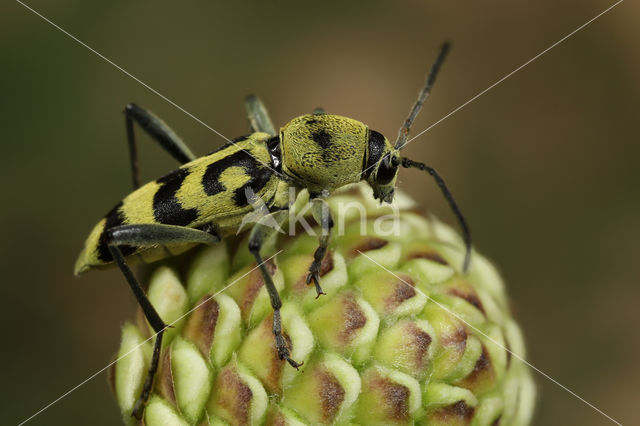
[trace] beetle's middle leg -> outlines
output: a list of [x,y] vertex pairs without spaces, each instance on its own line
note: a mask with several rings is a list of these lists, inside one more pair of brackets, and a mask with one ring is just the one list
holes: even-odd
[[252,94],[245,97],[245,106],[250,124],[251,130],[254,132],[265,132],[272,136],[277,134],[266,108],[258,96]]
[[212,244],[221,240],[216,234],[195,229],[171,225],[149,224],[141,224],[139,225],[124,225],[115,227],[108,230],[106,244],[114,260],[122,272],[142,309],[147,320],[156,334],[152,358],[142,392],[135,404],[132,414],[136,419],[141,419],[145,404],[149,397],[152,387],[154,377],[158,367],[160,351],[162,346],[163,333],[168,326],[161,318],[149,300],[144,291],[125,260],[120,247],[125,246],[148,247],[160,244],[183,243],[201,243]]
[[313,280],[317,294],[316,298],[324,293],[320,285],[320,270],[322,261],[325,257],[331,234],[331,231],[334,225],[332,215],[327,202],[321,198],[315,198],[311,200],[312,204],[312,213],[314,218],[321,226],[321,233],[319,237],[319,245],[315,252],[313,261],[309,269],[309,273],[306,279],[306,283],[310,284]]
[[266,220],[261,220],[256,223],[251,231],[249,238],[249,250],[254,256],[262,274],[264,282],[270,298],[271,305],[274,311],[273,318],[273,331],[276,343],[276,348],[279,358],[285,360],[296,369],[303,364],[295,361],[290,357],[290,352],[282,333],[282,328],[280,310],[282,303],[277,290],[262,258],[260,254],[260,250],[264,242],[279,229],[266,225],[268,219],[274,219],[278,226],[285,220],[288,214],[286,210],[282,210],[270,214],[261,218]]
[[187,146],[175,132],[160,119],[150,112],[140,107],[133,103],[129,103],[124,109],[127,136],[132,174],[133,186],[135,190],[140,186],[139,179],[139,173],[134,130],[134,122],[138,124],[150,137],[156,141],[174,158],[182,164],[192,161],[196,158]]

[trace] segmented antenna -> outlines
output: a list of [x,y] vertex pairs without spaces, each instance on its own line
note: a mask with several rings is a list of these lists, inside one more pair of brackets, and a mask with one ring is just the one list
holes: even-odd
[[404,124],[400,129],[398,135],[395,145],[396,149],[401,150],[406,145],[411,127],[414,120],[420,111],[426,99],[429,95],[432,87],[435,82],[436,77],[443,62],[450,48],[450,44],[446,42],[441,46],[439,54],[432,66],[427,78],[426,82],[419,93],[419,95],[408,116]]
[[426,172],[433,177],[441,190],[445,198],[449,204],[459,223],[463,232],[463,236],[466,248],[464,261],[463,262],[462,271],[466,273],[469,267],[472,245],[470,230],[465,219],[460,210],[453,196],[447,187],[443,178],[437,173],[435,169],[423,163],[414,161],[405,157],[401,159],[401,165],[406,168],[416,168]]

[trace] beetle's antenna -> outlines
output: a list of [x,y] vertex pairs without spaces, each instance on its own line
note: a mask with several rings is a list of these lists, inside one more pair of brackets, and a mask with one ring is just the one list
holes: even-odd
[[429,73],[425,84],[420,91],[418,97],[409,114],[404,124],[399,131],[395,146],[396,150],[401,150],[406,145],[410,130],[414,120],[420,111],[426,99],[429,95],[440,68],[450,48],[450,42],[445,42],[441,47],[438,56],[433,64]]
[[469,266],[471,250],[471,235],[467,224],[451,193],[447,187],[443,179],[436,171],[436,170],[426,164],[414,161],[407,158],[401,158],[401,165],[406,168],[417,168],[430,174],[435,180],[449,204],[457,219],[462,229],[466,250],[463,266],[463,272],[466,272]]

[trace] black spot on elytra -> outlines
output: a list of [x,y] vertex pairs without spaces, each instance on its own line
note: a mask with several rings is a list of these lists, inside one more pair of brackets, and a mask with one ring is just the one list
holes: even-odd
[[189,169],[177,169],[161,178],[156,181],[161,186],[154,195],[153,204],[154,218],[158,223],[173,225],[186,226],[195,220],[198,216],[198,212],[196,208],[184,209],[176,197],[176,194],[189,174]]
[[109,229],[123,224],[124,222],[124,217],[120,209],[124,203],[121,201],[111,210],[109,211],[105,217],[106,221],[105,225],[105,229]]
[[318,123],[318,120],[314,119],[309,119],[306,121],[306,125],[310,125]]
[[[106,214],[105,218],[106,220],[105,225],[99,239],[98,252],[98,259],[103,262],[109,262],[113,260],[113,258],[106,244],[107,234],[107,230],[124,224],[124,216],[121,210],[123,203],[121,201],[112,209]],[[126,245],[119,246],[123,256],[127,256],[136,251],[135,247]]]
[[230,167],[241,167],[250,178],[244,185],[234,191],[233,200],[237,207],[245,206],[249,203],[247,199],[246,189],[249,188],[256,194],[264,187],[272,176],[273,172],[255,159],[252,155],[244,151],[239,151],[224,157],[208,166],[203,176],[202,181],[203,189],[207,195],[212,196],[227,190],[220,178],[221,174]]
[[312,138],[320,147],[324,149],[328,149],[331,145],[331,135],[324,130],[320,130],[312,134]]

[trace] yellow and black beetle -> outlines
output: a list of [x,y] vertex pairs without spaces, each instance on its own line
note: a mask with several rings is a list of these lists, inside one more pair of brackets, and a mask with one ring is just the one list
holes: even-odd
[[[466,253],[463,269],[467,269],[471,245],[470,234],[465,221],[443,180],[433,168],[400,156],[400,151],[406,143],[412,123],[429,93],[448,50],[448,44],[444,44],[393,146],[384,136],[358,121],[317,110],[312,114],[294,118],[276,134],[266,111],[256,96],[247,97],[247,107],[253,133],[230,142],[211,154],[196,158],[176,134],[152,114],[133,104],[126,106],[125,113],[134,190],[110,211],[92,230],[76,263],[75,273],[79,274],[92,268],[116,263],[123,273],[147,319],[157,334],[148,375],[132,414],[140,419],[157,369],[163,334],[167,326],[151,304],[127,263],[136,258],[149,262],[180,253],[197,244],[213,244],[238,230],[244,216],[252,211],[252,197],[257,197],[269,208],[269,218],[280,224],[287,218],[289,205],[289,188],[308,189],[314,217],[323,229],[307,279],[308,285],[313,281],[318,295],[323,294],[319,281],[320,264],[325,255],[333,222],[325,199],[333,190],[348,184],[366,180],[372,188],[376,198],[389,204],[392,200],[399,166],[419,168],[433,176],[453,210],[462,228],[466,245]],[[160,179],[139,186],[134,129],[135,122],[183,165]],[[274,312],[273,327],[279,357],[297,369],[300,365],[293,360],[282,335],[280,315],[281,300],[259,252],[264,241],[275,229],[258,220],[249,234],[249,249],[260,267]]]

